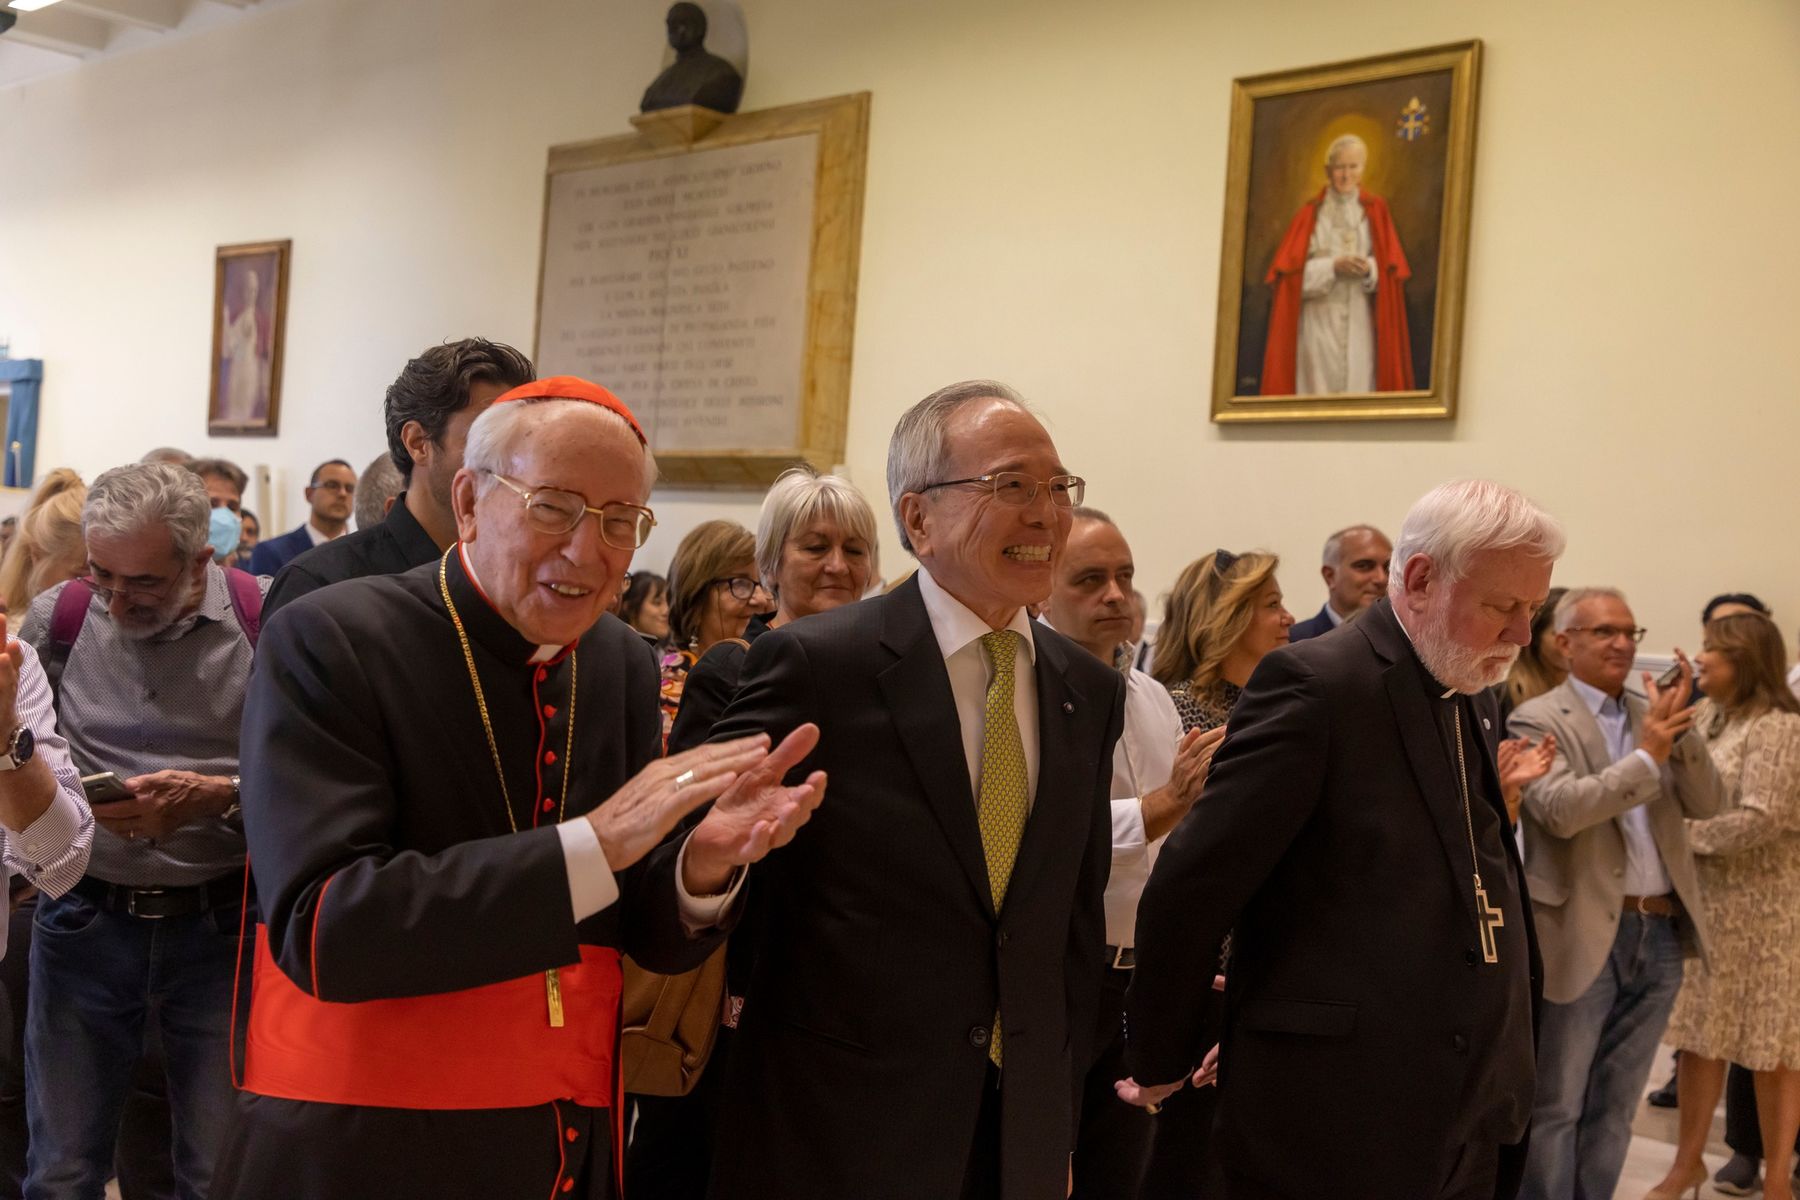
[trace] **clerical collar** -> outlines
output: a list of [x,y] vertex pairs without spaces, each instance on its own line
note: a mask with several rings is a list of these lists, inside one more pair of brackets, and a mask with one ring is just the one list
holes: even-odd
[[[487,611],[497,618],[501,615],[488,597],[466,551],[466,544],[459,541],[456,547],[456,558],[465,576]],[[569,646],[559,646],[551,644],[541,644],[536,647],[526,662],[535,665],[547,664],[557,660],[573,648],[573,643]],[[499,622],[521,647],[532,646],[513,627],[502,618]]]
[[1395,620],[1413,651],[1415,658],[1433,689],[1444,688],[1438,699],[1449,700],[1458,694],[1456,689],[1452,687],[1446,688],[1442,682],[1435,677],[1419,652],[1416,643],[1397,607],[1389,606]]

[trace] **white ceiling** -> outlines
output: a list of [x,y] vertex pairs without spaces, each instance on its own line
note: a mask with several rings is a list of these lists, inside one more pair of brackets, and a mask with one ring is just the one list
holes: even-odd
[[243,18],[265,0],[63,0],[39,11],[16,13],[18,23],[0,39],[0,88],[78,66],[85,61],[144,47]]

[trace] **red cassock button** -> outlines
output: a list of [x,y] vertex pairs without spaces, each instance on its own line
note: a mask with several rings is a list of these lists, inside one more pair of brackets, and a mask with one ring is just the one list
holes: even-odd
[[557,710],[555,706],[547,704],[543,706],[543,714],[546,719],[552,719],[555,717]]
[[557,760],[557,754],[552,750],[546,750],[543,761],[547,764],[554,764]]
[[535,677],[538,682],[544,682],[547,678],[547,670],[542,667],[538,667]]
[[546,796],[542,801],[542,807],[543,811],[548,812],[554,808],[554,803],[552,799]]
[[577,1130],[569,1127],[566,1131],[566,1139],[571,1142],[578,1140],[579,1134]]
[[574,1180],[571,1178],[564,1181],[562,1185],[561,1190],[566,1193],[572,1191],[574,1187]]

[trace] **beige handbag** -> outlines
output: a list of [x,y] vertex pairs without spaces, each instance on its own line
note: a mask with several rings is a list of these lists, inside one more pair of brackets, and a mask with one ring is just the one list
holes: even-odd
[[721,945],[696,969],[676,976],[652,973],[624,957],[621,1011],[623,1034],[620,1045],[625,1092],[657,1096],[684,1096],[695,1086],[713,1048],[725,1011],[726,947]]

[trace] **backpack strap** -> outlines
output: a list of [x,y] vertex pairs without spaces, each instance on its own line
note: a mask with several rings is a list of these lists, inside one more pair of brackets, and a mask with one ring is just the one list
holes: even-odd
[[225,575],[231,602],[235,614],[253,650],[256,646],[260,630],[263,595],[256,576],[237,568],[225,568]]
[[85,624],[93,592],[83,580],[76,579],[68,582],[57,597],[48,623],[48,644],[40,658],[52,693],[53,707],[59,699],[59,685],[74,644]]

